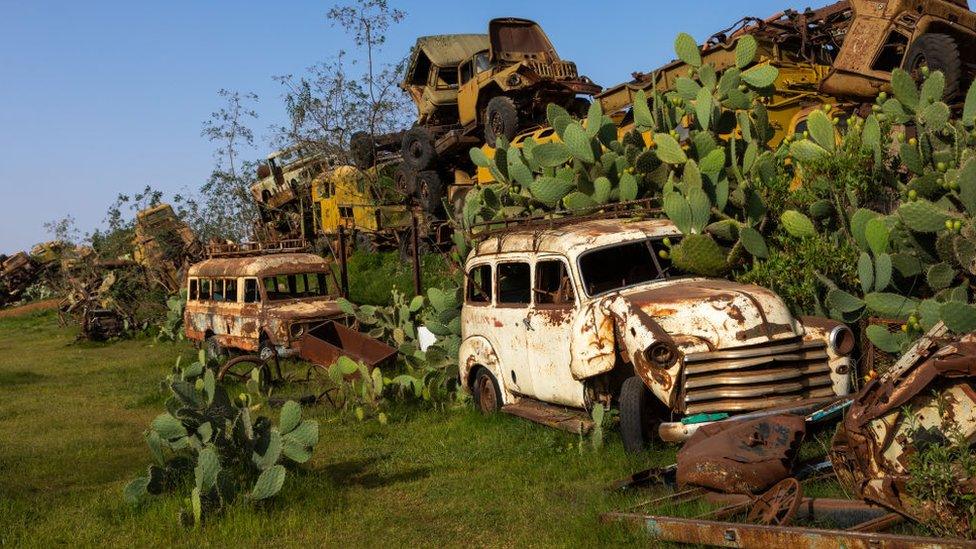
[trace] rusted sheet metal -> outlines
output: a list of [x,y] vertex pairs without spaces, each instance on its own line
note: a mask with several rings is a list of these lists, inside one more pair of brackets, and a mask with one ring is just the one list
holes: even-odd
[[329,321],[309,330],[302,336],[300,357],[312,363],[321,366],[328,367],[335,363],[341,356],[346,356],[356,361],[364,364],[370,369],[383,365],[397,355],[396,349],[378,340],[344,326],[334,321]]
[[941,549],[976,547],[976,543],[959,540],[897,535],[893,534],[762,525],[682,518],[631,513],[614,513],[601,515],[602,522],[622,522],[640,525],[653,541],[673,542],[704,546],[754,548],[785,548],[832,549],[843,547],[850,549],[918,549],[924,548]]
[[218,258],[208,259],[195,264],[189,269],[189,276],[213,277],[236,276],[262,277],[283,274],[295,274],[313,272],[325,272],[331,268],[331,263],[319,256],[313,254],[297,253],[282,253],[270,255],[228,258]]
[[[864,498],[926,523],[937,523],[961,534],[971,534],[971,517],[962,516],[933,502],[914,499],[906,488],[910,478],[909,459],[917,451],[916,440],[947,443],[958,437],[971,442],[976,436],[976,391],[973,384],[976,379],[976,333],[953,339],[945,339],[945,327],[939,324],[881,377],[868,383],[858,394],[835,434],[830,454],[838,479],[846,489]],[[976,479],[968,477],[964,471],[958,470],[952,474],[959,490],[976,490]]]
[[501,410],[506,413],[547,426],[575,434],[585,434],[593,428],[594,424],[591,418],[576,410],[547,405],[531,399],[523,398],[517,402],[503,406]]
[[[884,529],[880,524],[868,526],[868,522],[873,522],[886,517],[890,514],[886,508],[858,500],[850,500],[831,498],[823,498],[805,497],[801,499],[795,519],[804,520],[828,521],[835,527],[847,529],[857,529],[861,531],[880,531]],[[720,505],[724,508],[747,508],[755,499],[751,495],[737,494],[725,494],[710,492],[705,495],[703,499],[710,504]],[[715,519],[719,517],[713,513],[708,519]],[[889,517],[883,524],[892,522]],[[867,530],[872,527],[876,529]]]
[[677,480],[680,485],[693,485],[731,493],[757,493],[789,476],[799,448],[806,430],[804,417],[799,416],[781,415],[751,421],[721,422],[706,426],[698,430],[679,452],[677,456]]
[[[720,421],[726,422],[747,421],[777,415],[789,415],[808,416],[822,410],[827,410],[850,401],[850,397],[830,396],[832,397],[816,398],[797,401],[790,399],[784,404],[780,399],[772,398],[764,399],[769,408],[734,416]],[[664,422],[658,427],[658,435],[666,442],[685,442],[702,427],[715,424],[715,421],[698,423]],[[840,412],[834,410],[834,414]]]

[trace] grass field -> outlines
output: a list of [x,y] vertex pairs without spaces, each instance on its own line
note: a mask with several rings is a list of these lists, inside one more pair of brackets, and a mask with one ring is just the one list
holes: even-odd
[[312,462],[291,472],[279,497],[261,506],[239,501],[228,512],[197,530],[179,527],[176,516],[181,502],[176,496],[156,500],[141,509],[131,510],[120,497],[123,486],[149,463],[141,432],[163,408],[158,382],[169,371],[177,355],[193,353],[187,345],[138,340],[106,344],[76,343],[73,330],[58,327],[54,312],[35,312],[15,318],[0,318],[0,528],[0,545],[50,546],[56,544],[130,546],[210,545],[217,546],[287,545],[372,546],[602,546],[648,542],[638,532],[598,523],[599,513],[632,505],[640,496],[607,493],[606,483],[649,465],[671,463],[673,449],[642,458],[628,457],[613,434],[603,451],[578,450],[578,438],[506,416],[485,418],[466,408],[436,411],[407,406],[392,409],[388,426],[338,416],[321,407],[307,411],[321,422],[321,439]]

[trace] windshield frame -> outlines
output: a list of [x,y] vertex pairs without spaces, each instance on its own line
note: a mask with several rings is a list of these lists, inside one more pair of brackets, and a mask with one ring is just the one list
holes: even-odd
[[[590,299],[648,284],[693,277],[689,274],[684,274],[669,276],[665,273],[663,277],[661,275],[664,271],[652,246],[653,242],[662,242],[665,238],[671,239],[673,244],[677,244],[685,236],[679,233],[665,235],[650,236],[640,239],[627,240],[599,246],[588,249],[577,256],[575,262],[580,288],[585,296]],[[582,264],[582,260],[592,253],[612,248],[635,244],[642,243],[650,247],[651,256],[658,274],[656,278],[591,294],[588,287]]]

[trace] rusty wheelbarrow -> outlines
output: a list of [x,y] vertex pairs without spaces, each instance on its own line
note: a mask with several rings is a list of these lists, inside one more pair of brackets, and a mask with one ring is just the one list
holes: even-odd
[[363,363],[370,369],[384,365],[391,361],[397,353],[396,349],[376,339],[347,327],[334,321],[328,321],[307,331],[302,337],[300,354],[301,358],[315,365],[327,368],[336,362],[341,356],[345,356],[355,361]]

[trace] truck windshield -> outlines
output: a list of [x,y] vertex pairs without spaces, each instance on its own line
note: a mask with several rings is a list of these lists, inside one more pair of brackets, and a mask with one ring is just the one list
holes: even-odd
[[273,301],[328,296],[327,277],[325,273],[302,273],[300,274],[286,274],[263,278],[263,283],[268,301]]
[[[660,238],[623,243],[588,252],[580,257],[579,263],[582,280],[587,294],[592,296],[656,280],[685,275],[670,260],[660,257],[659,253],[667,248]],[[681,239],[678,235],[670,237],[673,246]]]

